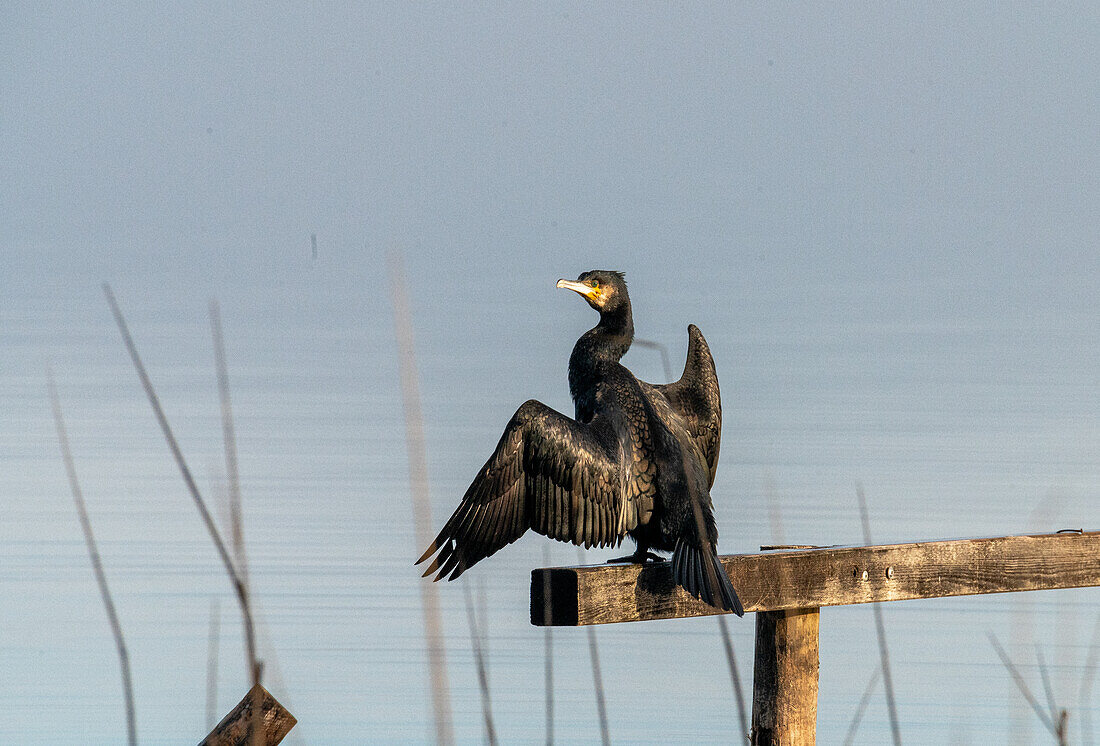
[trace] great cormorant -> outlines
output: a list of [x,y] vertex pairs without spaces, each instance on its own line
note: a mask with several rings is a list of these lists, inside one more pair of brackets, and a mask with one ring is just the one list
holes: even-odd
[[687,358],[681,380],[659,386],[641,381],[619,362],[632,343],[634,329],[626,282],[621,272],[599,270],[582,273],[576,281],[558,280],[557,287],[577,291],[600,315],[600,322],[578,339],[569,359],[569,388],[576,407],[573,420],[537,401],[529,400],[514,413],[493,453],[468,488],[461,503],[417,564],[436,555],[424,574],[451,580],[532,529],[549,537],[587,547],[618,545],[627,534],[636,541],[636,553],[619,561],[662,560],[649,549],[672,553],[673,579],[695,597],[718,608],[743,614],[742,604],[717,558],[717,536],[710,493],[719,455],[721,416],[719,387],[709,348],[699,328],[690,324]]

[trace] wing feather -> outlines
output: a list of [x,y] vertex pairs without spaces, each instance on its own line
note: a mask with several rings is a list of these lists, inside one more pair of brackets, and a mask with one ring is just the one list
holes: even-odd
[[662,394],[672,409],[682,420],[693,442],[698,446],[706,461],[709,471],[709,486],[713,485],[720,449],[721,425],[721,397],[714,362],[708,345],[700,330],[693,324],[688,327],[689,345],[683,373],[680,380],[666,384],[643,384],[643,386]]
[[637,523],[637,495],[621,489],[618,437],[610,423],[598,417],[581,424],[532,399],[519,408],[507,426],[495,450],[470,485],[461,502],[417,564],[435,555],[424,575],[436,574],[434,580],[456,578],[471,566],[518,539],[529,527],[552,538],[587,546],[604,546],[617,543]]

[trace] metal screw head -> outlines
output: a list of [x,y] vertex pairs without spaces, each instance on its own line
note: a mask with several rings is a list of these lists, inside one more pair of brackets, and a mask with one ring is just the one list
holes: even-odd
[[867,570],[863,570],[860,576],[862,581],[867,581],[869,576],[869,574]]
[[894,568],[891,566],[887,568],[886,572],[886,576],[888,579],[892,579],[894,575]]

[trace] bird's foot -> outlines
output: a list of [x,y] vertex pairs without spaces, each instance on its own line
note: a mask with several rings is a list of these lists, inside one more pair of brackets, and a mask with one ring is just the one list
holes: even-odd
[[606,560],[608,564],[619,563],[638,563],[643,564],[648,561],[652,561],[656,562],[665,561],[665,558],[652,552],[645,551],[643,552],[636,552],[633,554],[618,558]]

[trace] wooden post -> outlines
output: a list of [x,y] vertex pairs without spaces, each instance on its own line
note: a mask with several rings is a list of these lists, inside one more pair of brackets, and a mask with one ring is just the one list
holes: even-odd
[[785,746],[814,744],[815,738],[819,659],[819,610],[814,608],[763,612],[756,613],[756,626],[751,743],[755,746]]
[[[256,684],[244,698],[211,732],[198,746],[251,746],[255,743],[264,746],[277,746],[297,722],[296,718],[291,714],[260,684]],[[253,710],[254,704],[258,704],[260,709],[259,720],[262,731],[257,739],[252,738]]]

